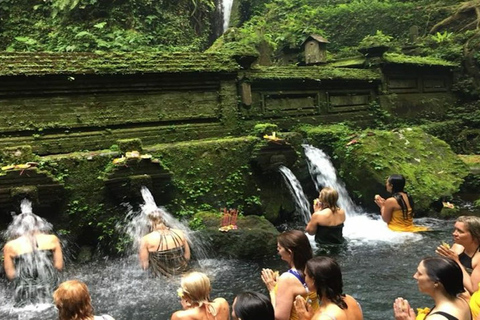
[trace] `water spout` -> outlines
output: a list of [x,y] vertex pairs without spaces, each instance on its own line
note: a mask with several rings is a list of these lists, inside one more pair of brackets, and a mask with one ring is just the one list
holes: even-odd
[[300,213],[301,216],[306,225],[311,220],[311,210],[310,205],[304,194],[301,184],[295,176],[290,169],[284,166],[280,166],[279,169],[291,193],[294,197],[296,209],[296,214]]
[[131,210],[127,216],[129,220],[125,229],[126,233],[129,235],[133,242],[132,248],[134,252],[137,252],[142,238],[146,234],[150,232],[151,226],[147,214],[154,210],[160,210],[166,225],[172,228],[179,229],[183,231],[190,246],[197,259],[203,259],[207,258],[207,252],[206,245],[200,241],[197,237],[194,236],[194,232],[186,225],[178,220],[163,207],[160,207],[156,204],[152,194],[149,189],[142,185],[141,192],[144,202],[144,203],[140,205],[141,211],[140,213]]
[[360,210],[353,202],[349,196],[344,183],[337,177],[336,171],[328,155],[321,150],[310,145],[303,145],[307,159],[308,159],[307,164],[311,175],[317,189],[319,191],[324,187],[333,187],[339,194],[339,198],[338,203],[339,207],[345,210],[347,216],[354,216],[359,214]]

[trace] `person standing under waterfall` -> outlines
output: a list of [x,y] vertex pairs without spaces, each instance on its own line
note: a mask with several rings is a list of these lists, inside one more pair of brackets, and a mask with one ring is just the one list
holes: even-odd
[[155,276],[163,275],[168,276],[181,274],[189,269],[189,262],[191,257],[190,248],[186,237],[182,230],[170,228],[165,224],[162,213],[160,209],[156,209],[149,212],[147,215],[151,224],[151,232],[142,237],[139,250],[139,257],[141,265],[144,270],[150,269]]
[[16,306],[32,303],[45,302],[50,301],[53,290],[58,283],[58,272],[62,270],[64,265],[62,249],[60,241],[57,236],[48,233],[51,229],[51,225],[40,217],[30,212],[26,212],[15,216],[6,233],[9,240],[5,245],[3,250],[4,254],[4,268],[7,278],[14,283],[15,291],[15,298]]
[[311,235],[315,235],[315,242],[323,244],[340,244],[344,242],[343,233],[343,228],[346,217],[345,211],[337,206],[337,202],[339,197],[338,192],[334,189],[330,187],[324,187],[319,194],[319,198],[314,200],[314,212],[309,223],[307,225],[305,231]]
[[305,280],[304,272],[307,261],[312,258],[313,254],[310,243],[305,233],[299,230],[290,230],[282,233],[277,237],[277,248],[279,256],[289,265],[289,270],[278,276],[277,273],[270,269],[263,269],[261,273],[261,277],[266,286],[269,293],[272,304],[274,308],[275,320],[295,320],[299,319],[298,315],[294,307],[294,299],[299,295],[303,297],[307,300],[311,301],[311,309],[314,311],[318,309],[318,302],[316,292],[309,292]]
[[378,195],[375,196],[374,201],[379,207],[383,221],[387,223],[389,229],[393,231],[406,232],[415,232],[428,231],[428,228],[423,226],[417,226],[413,224],[414,208],[414,203],[412,197],[404,191],[406,181],[403,175],[395,174],[388,177],[386,181],[386,190],[392,194],[390,198],[385,199]]

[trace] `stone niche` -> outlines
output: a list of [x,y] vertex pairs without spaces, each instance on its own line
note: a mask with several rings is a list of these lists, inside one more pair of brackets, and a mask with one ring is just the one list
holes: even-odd
[[172,173],[166,169],[160,161],[156,159],[146,158],[133,158],[127,160],[120,165],[116,165],[105,181],[105,185],[109,195],[117,202],[142,202],[141,187],[146,186],[160,205],[169,201],[173,190],[173,185],[171,179]]
[[47,173],[42,171],[35,167],[23,168],[16,168],[6,169],[4,174],[0,176],[0,211],[4,216],[13,212],[20,213],[20,204],[23,199],[27,199],[31,201],[34,208],[34,213],[47,218],[54,216],[57,213],[56,206],[62,202],[64,191],[64,186]]

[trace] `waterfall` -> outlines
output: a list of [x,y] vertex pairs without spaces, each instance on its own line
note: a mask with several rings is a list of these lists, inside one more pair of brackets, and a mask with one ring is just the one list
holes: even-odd
[[336,189],[339,194],[339,198],[338,203],[339,207],[345,210],[347,217],[343,233],[350,243],[358,243],[374,241],[380,241],[396,243],[408,240],[417,241],[423,238],[420,234],[405,232],[395,232],[388,229],[387,225],[378,214],[366,214],[362,209],[355,205],[349,196],[344,184],[337,176],[336,171],[328,155],[321,150],[310,145],[303,145],[307,159],[308,168],[317,189],[320,190],[324,187],[328,186]]
[[349,196],[344,184],[337,176],[336,171],[328,155],[319,149],[309,145],[303,145],[307,159],[308,159],[307,164],[311,175],[317,189],[319,191],[324,187],[331,187],[337,191],[339,195],[338,206],[343,209],[344,209],[347,216],[354,216],[359,214],[360,210],[353,202]]
[[49,234],[52,230],[52,226],[49,222],[33,213],[32,204],[28,199],[21,200],[21,213],[13,216],[13,221],[7,228],[5,235],[7,240],[16,251],[14,262],[15,272],[14,289],[15,287],[15,306],[17,307],[41,303],[45,304],[51,302],[51,295],[58,281],[58,276],[51,259],[50,250],[43,249],[38,247],[37,237],[41,234]]
[[231,12],[233,3],[233,0],[222,0],[222,4],[223,22],[223,32],[224,32],[228,29],[229,25]]
[[130,237],[133,242],[132,250],[137,253],[140,243],[143,236],[150,232],[150,222],[148,218],[147,213],[157,209],[161,210],[165,224],[169,227],[182,230],[190,246],[192,251],[198,259],[206,259],[208,251],[205,244],[201,242],[198,238],[194,236],[194,232],[186,225],[178,220],[163,207],[158,207],[150,191],[147,187],[143,186],[141,189],[141,193],[144,201],[144,203],[140,205],[140,212],[135,212],[131,209],[126,218],[127,224],[124,230]]
[[284,166],[280,166],[279,169],[291,193],[294,197],[296,209],[296,214],[300,213],[306,225],[310,221],[311,217],[311,210],[310,205],[308,201],[305,196],[304,192],[300,183],[290,169]]

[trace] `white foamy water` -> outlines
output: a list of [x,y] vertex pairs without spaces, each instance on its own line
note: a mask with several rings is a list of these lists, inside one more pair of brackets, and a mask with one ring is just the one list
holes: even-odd
[[223,31],[225,32],[228,28],[229,25],[231,12],[233,4],[233,0],[223,0],[222,4],[223,20]]
[[418,241],[422,239],[421,233],[397,232],[388,229],[387,225],[381,218],[380,214],[374,217],[366,213],[359,207],[355,205],[349,196],[344,183],[337,177],[337,173],[328,155],[321,150],[310,145],[303,145],[307,159],[308,168],[312,178],[318,191],[327,186],[334,188],[339,194],[338,206],[345,210],[347,218],[344,224],[343,235],[351,244],[360,244],[380,242],[401,243],[407,240],[412,241]]
[[305,195],[300,183],[293,173],[290,169],[284,166],[280,166],[279,169],[295,201],[296,210],[296,214],[300,216],[305,224],[309,222],[311,218],[311,210],[309,202]]
[[157,205],[150,191],[146,187],[142,187],[141,192],[144,202],[141,206],[140,212],[136,212],[131,209],[127,215],[127,224],[124,230],[129,235],[133,242],[133,252],[137,252],[140,244],[141,238],[151,231],[151,226],[150,221],[147,215],[150,212],[154,210],[160,210],[162,213],[162,217],[168,227],[179,229],[183,231],[190,245],[192,251],[198,259],[203,259],[207,257],[208,250],[206,245],[195,236],[195,232],[191,230],[188,226],[177,219],[172,215],[163,207]]

